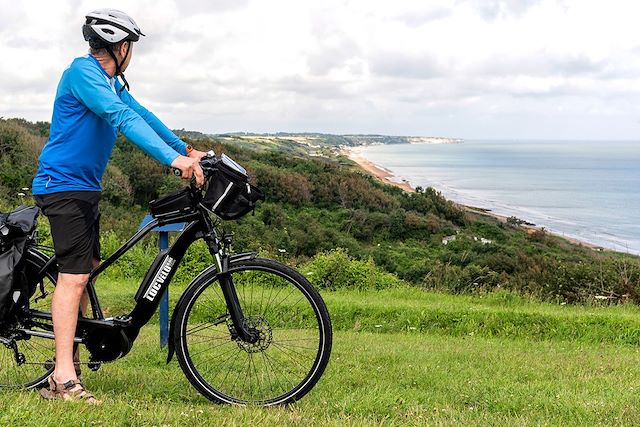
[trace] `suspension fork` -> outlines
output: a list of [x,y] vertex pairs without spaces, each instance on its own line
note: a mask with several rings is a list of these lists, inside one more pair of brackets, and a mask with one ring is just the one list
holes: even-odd
[[257,342],[259,338],[259,334],[254,330],[247,327],[243,313],[240,305],[235,287],[233,283],[231,274],[227,273],[220,273],[218,276],[222,292],[226,302],[226,304],[236,332],[239,338],[246,342],[253,343]]
[[218,273],[217,276],[235,332],[240,339],[249,343],[256,343],[259,339],[259,333],[246,325],[245,319],[238,297],[231,273],[229,273],[229,256],[226,252],[225,248],[231,245],[232,235],[224,235],[222,241],[219,240],[214,231],[212,231],[205,236],[205,240],[209,248],[209,251],[216,261]]

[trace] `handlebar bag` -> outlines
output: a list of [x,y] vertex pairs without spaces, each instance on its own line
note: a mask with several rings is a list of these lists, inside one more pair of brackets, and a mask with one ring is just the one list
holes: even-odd
[[254,210],[258,201],[264,200],[264,195],[259,189],[249,183],[249,177],[245,169],[227,156],[224,155],[207,160],[207,186],[202,204],[224,220],[231,220],[239,218]]

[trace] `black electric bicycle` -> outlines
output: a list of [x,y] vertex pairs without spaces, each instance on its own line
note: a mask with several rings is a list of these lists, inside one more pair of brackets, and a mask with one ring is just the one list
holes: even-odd
[[[150,320],[187,249],[198,239],[204,240],[215,262],[196,277],[182,294],[173,312],[170,324],[167,364],[176,353],[180,366],[189,381],[203,395],[214,402],[234,404],[278,405],[293,402],[308,393],[318,381],[328,363],[332,342],[332,328],[327,308],[319,294],[302,274],[291,268],[273,260],[258,258],[256,253],[229,254],[232,234],[222,234],[217,227],[221,219],[235,219],[249,212],[262,197],[258,189],[249,184],[246,170],[229,158],[210,153],[200,162],[206,177],[206,185],[201,190],[192,185],[150,203],[153,219],[92,272],[87,288],[92,315],[79,318],[74,345],[84,345],[90,354],[89,367],[95,370],[103,363],[123,357],[130,351],[141,327]],[[26,258],[26,271],[31,296],[28,304],[16,313],[15,319],[0,331],[0,387],[42,387],[53,370],[54,342],[50,302],[57,275],[55,256],[48,256],[34,243],[29,246]],[[108,318],[104,318],[92,280],[157,226],[178,222],[189,223],[169,249],[160,253],[149,268],[135,296],[136,305],[130,313]]]

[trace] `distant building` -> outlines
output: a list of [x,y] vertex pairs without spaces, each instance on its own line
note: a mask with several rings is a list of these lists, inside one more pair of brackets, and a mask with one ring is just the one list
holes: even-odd
[[450,241],[452,241],[456,240],[457,235],[450,235],[452,236],[447,236],[442,239],[442,243],[443,245],[447,245]]
[[[450,242],[456,240],[457,236],[455,235],[450,235],[452,236],[447,236],[443,238],[442,239],[442,245],[446,245]],[[478,237],[474,236],[473,239],[474,241],[478,241],[484,245],[485,244],[489,244],[493,243],[493,241],[482,237]]]
[[474,241],[479,241],[483,244],[489,244],[493,243],[492,240],[481,237],[478,237],[480,238],[474,236]]

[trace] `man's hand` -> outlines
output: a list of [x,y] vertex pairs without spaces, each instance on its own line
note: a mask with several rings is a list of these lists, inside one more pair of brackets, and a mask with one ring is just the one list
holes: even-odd
[[186,155],[190,158],[192,158],[198,160],[199,160],[207,154],[204,152],[193,149],[193,150]]
[[[201,187],[204,183],[204,175],[199,163],[199,159],[192,156],[189,157],[180,155],[174,159],[170,166],[181,171],[181,177],[184,179],[191,179],[191,177],[195,175],[196,181],[196,186]],[[190,153],[190,154],[194,154],[195,150]]]

